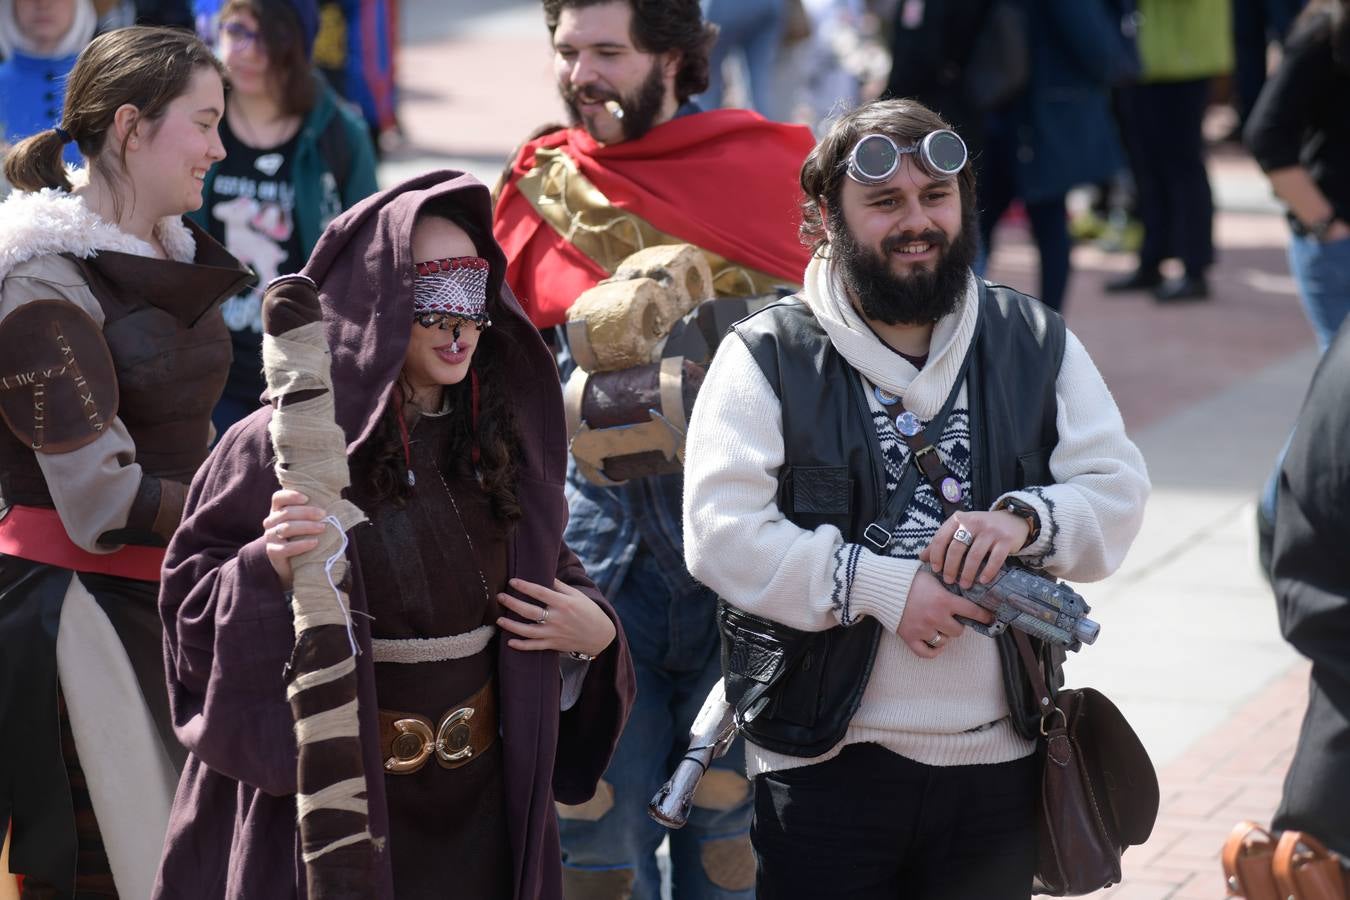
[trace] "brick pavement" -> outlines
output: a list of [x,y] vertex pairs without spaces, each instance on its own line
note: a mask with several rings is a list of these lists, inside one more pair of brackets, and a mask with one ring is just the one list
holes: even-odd
[[1306,702],[1309,665],[1300,662],[1245,703],[1216,730],[1207,735],[1159,773],[1162,800],[1158,822],[1148,843],[1126,851],[1123,884],[1089,896],[1103,900],[1219,900],[1225,896],[1218,850],[1234,824],[1245,818],[1268,824],[1278,804],[1284,776],[1291,758]]

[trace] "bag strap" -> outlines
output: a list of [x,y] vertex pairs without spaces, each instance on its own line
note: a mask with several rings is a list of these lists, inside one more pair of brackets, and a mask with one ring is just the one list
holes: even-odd
[[1256,823],[1248,820],[1240,822],[1235,826],[1224,843],[1221,852],[1221,862],[1228,889],[1236,896],[1247,897],[1251,889],[1243,882],[1240,861],[1244,858],[1263,848],[1268,852],[1274,847],[1274,839],[1268,831]]
[[1043,733],[1046,720],[1058,709],[1055,703],[1057,693],[1050,688],[1044,673],[1042,665],[1031,645],[1028,636],[1019,629],[1010,629],[1035,695],[1037,707],[1040,711]]
[[[863,530],[863,539],[875,552],[882,553],[892,542],[895,529],[903,516],[917,487],[921,474],[929,478],[948,517],[961,506],[952,506],[942,493],[940,482],[948,473],[935,446],[944,432],[946,423],[964,384],[984,317],[977,316],[975,330],[951,389],[940,411],[930,420],[922,435],[900,436],[911,448],[910,463],[896,489],[889,497],[880,516]],[[925,467],[924,458],[930,454],[940,467],[941,474],[931,475]],[[979,280],[977,301],[982,309],[986,290],[985,282]]]

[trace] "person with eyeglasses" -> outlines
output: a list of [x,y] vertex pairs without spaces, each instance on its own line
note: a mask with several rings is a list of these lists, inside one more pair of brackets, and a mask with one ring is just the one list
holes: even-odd
[[219,434],[258,407],[264,385],[261,360],[261,287],[277,276],[300,270],[327,224],[343,211],[377,190],[374,149],[362,118],[315,72],[311,60],[318,19],[315,0],[227,0],[215,18],[215,47],[230,80],[226,113],[219,129],[228,155],[208,173],[204,189],[205,202],[193,218],[258,275],[259,285],[227,301],[223,311],[232,336],[234,355],[226,388],[212,416]]
[[1032,297],[980,279],[970,270],[977,242],[975,179],[964,141],[943,118],[913,100],[886,100],[861,106],[837,119],[801,167],[802,239],[814,248],[801,293],[740,320],[720,345],[693,410],[687,438],[683,530],[688,571],[722,598],[723,672],[728,701],[736,706],[753,792],[757,900],[834,897],[856,900],[1029,900],[1035,864],[1040,718],[1010,632],[993,639],[965,626],[994,617],[955,592],[991,582],[1007,561],[1077,581],[1099,580],[1119,566],[1141,524],[1149,485],[1144,462],[1089,354],[1056,313]]

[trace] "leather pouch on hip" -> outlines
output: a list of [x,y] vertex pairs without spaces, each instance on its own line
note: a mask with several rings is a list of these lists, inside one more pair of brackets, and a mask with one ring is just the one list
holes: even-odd
[[[743,727],[762,716],[773,718],[779,715],[781,706],[795,707],[800,716],[804,706],[814,706],[813,698],[809,701],[787,695],[789,676],[808,652],[816,634],[795,629],[745,612],[719,600],[718,621],[722,637],[722,663],[727,699],[736,710],[737,723]],[[798,684],[798,689],[810,686]]]
[[722,641],[722,664],[727,701],[736,709],[737,724],[748,741],[771,751],[802,757],[819,756],[841,741],[865,691],[881,630],[879,621],[866,616],[850,627],[837,626],[820,632],[803,631],[747,613],[722,600],[717,611]]

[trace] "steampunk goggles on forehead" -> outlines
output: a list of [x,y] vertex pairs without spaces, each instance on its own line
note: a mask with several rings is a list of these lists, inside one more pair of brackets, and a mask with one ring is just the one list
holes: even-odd
[[937,179],[949,179],[956,176],[968,162],[968,152],[965,143],[955,131],[942,129],[930,133],[917,143],[906,147],[899,146],[889,135],[877,133],[865,135],[859,139],[850,152],[846,163],[848,176],[860,184],[874,186],[889,181],[900,168],[903,157],[907,154],[915,154],[918,165],[928,176]]
[[463,321],[473,321],[480,330],[491,325],[486,306],[487,285],[490,273],[490,266],[487,260],[480,257],[456,257],[415,263],[414,268],[416,275],[413,286],[413,319],[424,328],[438,327],[442,330],[457,329]]

